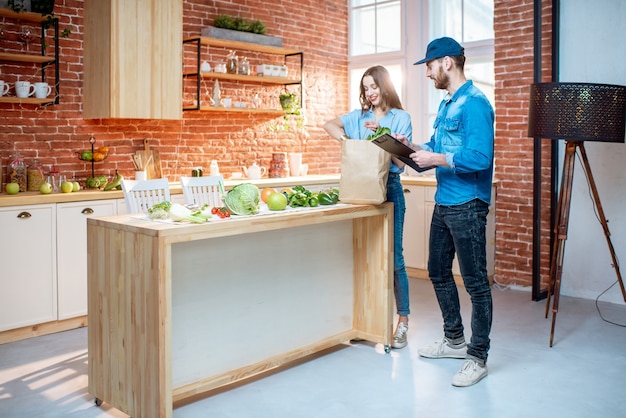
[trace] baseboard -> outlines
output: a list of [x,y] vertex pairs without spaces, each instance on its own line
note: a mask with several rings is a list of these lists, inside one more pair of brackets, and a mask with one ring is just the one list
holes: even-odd
[[87,325],[87,315],[60,321],[55,321],[0,332],[0,344],[3,344],[26,339],[39,336],[65,331],[72,329],[83,327]]

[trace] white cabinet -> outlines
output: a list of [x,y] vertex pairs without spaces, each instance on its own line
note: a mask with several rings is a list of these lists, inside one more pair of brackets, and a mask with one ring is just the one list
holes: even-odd
[[58,319],[62,320],[87,314],[87,218],[116,215],[117,209],[116,200],[95,200],[97,201],[63,203],[57,204],[56,222],[57,226],[57,278],[58,300]]
[[412,185],[408,186],[403,186],[406,205],[403,236],[403,252],[406,266],[423,270],[427,268],[426,262],[427,258],[427,238],[425,234],[427,217],[425,216],[424,195],[425,187]]
[[56,257],[55,236],[56,238],[55,204],[47,204],[0,208],[0,225],[2,225],[2,237],[0,241],[0,331],[53,321],[57,318]]
[[[411,277],[428,278],[427,268],[428,256],[428,248],[431,219],[435,204],[434,196],[436,191],[436,185],[403,185],[407,209],[405,217],[403,245],[405,262],[408,273]],[[492,188],[492,197],[487,220],[487,267],[488,275],[492,280],[495,269],[495,212],[496,184]],[[453,271],[458,283],[462,283],[459,266],[455,256],[453,264]]]

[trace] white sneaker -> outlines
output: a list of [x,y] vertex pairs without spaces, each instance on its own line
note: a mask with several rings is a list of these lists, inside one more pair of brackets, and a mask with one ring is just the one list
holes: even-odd
[[466,358],[466,354],[467,350],[465,342],[457,346],[452,346],[447,338],[444,337],[441,341],[437,341],[426,347],[418,348],[418,354],[423,357],[430,358],[455,358],[462,359]]
[[467,359],[464,363],[460,370],[456,373],[452,380],[452,385],[459,387],[465,387],[473,385],[478,382],[488,374],[488,372],[486,364],[481,366],[476,360],[472,359]]
[[393,340],[392,344],[392,348],[400,349],[407,345],[407,341],[408,323],[403,322],[399,322]]

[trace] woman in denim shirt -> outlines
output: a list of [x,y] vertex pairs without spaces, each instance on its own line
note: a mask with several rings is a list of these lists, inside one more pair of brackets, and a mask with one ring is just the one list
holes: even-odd
[[[338,140],[355,139],[364,139],[381,127],[388,127],[393,134],[401,134],[409,143],[412,136],[411,117],[403,108],[387,70],[381,66],[375,66],[366,70],[362,77],[360,85],[360,101],[362,108],[341,116],[326,123],[323,128],[334,138]],[[394,292],[399,319],[392,343],[392,348],[404,348],[407,344],[408,318],[410,311],[408,280],[408,276],[406,271],[402,245],[405,210],[405,200],[402,186],[400,180],[400,175],[404,169],[404,163],[392,157],[387,184],[387,201],[394,203]]]
[[[428,270],[444,320],[444,339],[417,350],[420,356],[430,358],[461,358],[466,360],[451,382],[455,386],[471,386],[487,375],[486,363],[490,344],[490,333],[492,322],[492,299],[486,264],[486,219],[491,197],[494,145],[494,112],[486,96],[464,76],[465,50],[453,39],[445,37],[434,40],[428,45],[426,57],[414,64],[426,63],[426,76],[433,80],[436,88],[448,91],[448,95],[441,102],[430,141],[420,146],[413,146],[417,151],[410,157],[421,166],[436,166],[437,188],[430,232]],[[469,345],[465,341],[458,294],[452,271],[453,258],[456,254],[466,291],[470,294],[472,305],[471,329],[472,335]]]

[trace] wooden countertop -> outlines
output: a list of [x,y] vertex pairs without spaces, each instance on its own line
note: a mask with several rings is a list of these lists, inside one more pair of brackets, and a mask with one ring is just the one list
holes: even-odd
[[[15,195],[8,195],[6,192],[0,193],[0,207],[20,206],[27,205],[61,203],[113,199],[120,199],[124,198],[122,191],[118,190],[107,191],[88,189],[83,189],[78,192],[68,193],[53,193],[46,195],[35,191],[29,192],[22,192]],[[237,180],[225,180],[225,187],[227,190],[240,183],[249,182],[255,184],[261,188],[268,187],[279,188],[300,185],[304,186],[334,183],[339,184],[340,178],[340,174],[330,174],[326,175],[309,175],[301,177],[269,178],[265,178],[257,180],[249,180],[245,179]],[[436,180],[434,176],[402,176],[402,183],[408,185],[436,185]],[[172,182],[170,185],[170,194],[182,194],[182,190],[179,182]]]

